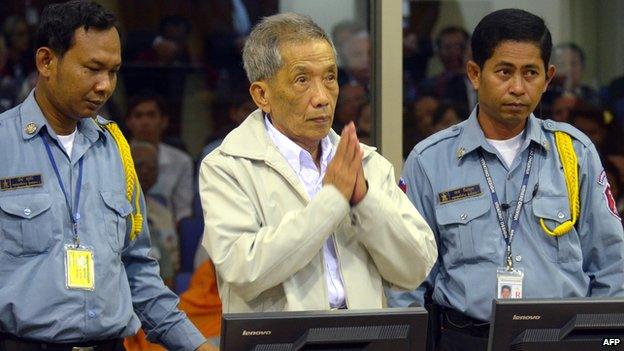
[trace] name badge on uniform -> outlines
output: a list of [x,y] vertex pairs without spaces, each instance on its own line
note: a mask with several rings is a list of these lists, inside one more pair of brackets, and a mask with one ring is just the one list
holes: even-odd
[[440,205],[447,203],[464,199],[478,196],[482,194],[479,183],[475,185],[467,186],[438,193],[438,199]]
[[94,276],[94,271],[93,250],[83,246],[69,245],[65,245],[65,266],[66,288],[72,290],[88,290],[93,291],[95,287]]
[[34,174],[36,175],[20,176],[0,179],[0,191],[11,190],[33,187],[40,187],[43,185],[42,178],[41,174]]
[[522,270],[517,269],[497,268],[497,299],[518,299],[522,298],[523,282],[524,274]]

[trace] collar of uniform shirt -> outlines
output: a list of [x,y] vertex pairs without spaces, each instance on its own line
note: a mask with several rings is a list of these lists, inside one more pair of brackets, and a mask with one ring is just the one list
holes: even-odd
[[[476,150],[480,147],[489,152],[494,153],[493,147],[487,142],[484,134],[478,122],[477,118],[478,106],[472,112],[470,116],[463,126],[458,142],[458,148],[464,148],[464,155]],[[541,127],[541,122],[532,114],[528,117],[525,129],[526,135],[524,143],[519,151],[526,149],[531,141],[535,142],[540,148],[545,148],[544,144],[547,139]],[[460,157],[458,161],[464,158]]]
[[[273,142],[297,175],[300,173],[301,168],[302,158],[305,157],[312,160],[310,153],[302,148],[274,127],[270,121],[267,114],[265,114],[265,127]],[[321,174],[324,174],[328,164],[333,157],[334,152],[332,143],[327,135],[321,141]]]
[[[42,126],[46,126],[47,132],[53,139],[58,140],[55,133],[45,117],[41,109],[36,101],[33,89],[24,101],[20,106],[20,120],[22,127],[22,137],[26,140],[35,136],[39,133]],[[83,134],[93,143],[99,138],[105,139],[105,135],[104,131],[100,129],[92,118],[82,118],[78,121],[77,130],[78,132]],[[26,131],[26,126],[30,123],[34,123],[38,129],[34,133],[30,134]]]

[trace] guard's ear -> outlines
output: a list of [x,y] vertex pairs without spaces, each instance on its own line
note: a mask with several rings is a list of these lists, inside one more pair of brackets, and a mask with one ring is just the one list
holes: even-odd
[[481,72],[481,67],[475,62],[471,60],[469,60],[466,64],[466,69],[467,75],[472,85],[475,90],[478,90],[480,84]]
[[268,114],[272,113],[271,112],[270,99],[270,91],[269,84],[265,81],[256,81],[251,84],[249,90],[250,94],[255,104],[264,112]]
[[553,79],[556,73],[556,69],[554,65],[550,64],[548,68],[546,74],[546,83],[544,88],[543,91],[544,92],[547,90],[548,86]]
[[35,59],[36,67],[40,76],[46,78],[50,76],[56,69],[56,65],[58,64],[58,56],[48,47],[41,47],[36,50]]

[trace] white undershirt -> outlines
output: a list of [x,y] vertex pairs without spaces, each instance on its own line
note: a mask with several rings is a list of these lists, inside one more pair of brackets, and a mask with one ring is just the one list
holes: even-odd
[[524,137],[523,139],[524,133],[522,132],[517,135],[509,139],[505,140],[501,140],[485,139],[491,145],[499,152],[508,168],[510,168],[523,143]]
[[71,157],[74,142],[76,134],[76,128],[71,134],[67,135],[56,135],[69,156]]

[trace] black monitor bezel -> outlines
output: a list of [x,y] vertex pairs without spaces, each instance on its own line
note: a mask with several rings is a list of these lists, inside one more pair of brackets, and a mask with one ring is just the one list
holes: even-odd
[[[427,311],[421,307],[408,307],[406,308],[368,309],[350,310],[294,311],[277,312],[223,313],[221,328],[221,350],[236,351],[241,349],[233,346],[230,338],[240,338],[241,328],[235,325],[242,323],[257,324],[272,323],[293,323],[293,325],[301,325],[301,334],[305,333],[304,329],[319,327],[324,327],[328,324],[350,326],[340,321],[357,320],[356,325],[360,326],[371,325],[394,325],[401,321],[416,317],[418,323],[424,326],[418,330],[410,330],[410,338],[416,337],[420,339],[424,348],[426,339],[428,316]],[[260,336],[249,336],[245,347],[256,344],[265,344],[266,337]],[[256,330],[263,330],[262,327]]]
[[[494,299],[492,303],[492,314],[487,351],[509,350],[509,346],[513,339],[523,330],[541,328],[561,328],[577,314],[597,314],[606,311],[612,311],[612,313],[624,313],[624,298],[572,298],[558,299],[529,298],[525,299]],[[501,322],[500,318],[506,315],[508,319],[510,314],[515,312],[522,313],[522,316],[540,316],[539,322],[533,319],[505,321]]]

